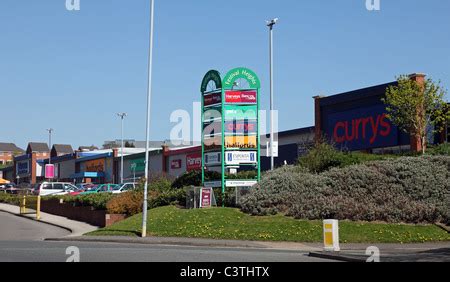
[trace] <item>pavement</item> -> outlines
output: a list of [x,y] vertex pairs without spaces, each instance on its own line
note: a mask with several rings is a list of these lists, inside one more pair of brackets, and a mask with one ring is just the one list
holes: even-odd
[[[65,229],[71,232],[66,236],[70,237],[74,237],[81,236],[86,233],[94,231],[98,229],[98,227],[94,226],[81,222],[76,221],[63,217],[41,212],[41,217],[40,222],[44,223]],[[6,212],[15,215],[30,219],[36,221],[36,215],[32,214],[20,215],[19,207],[17,206],[1,203],[0,204],[0,211]]]

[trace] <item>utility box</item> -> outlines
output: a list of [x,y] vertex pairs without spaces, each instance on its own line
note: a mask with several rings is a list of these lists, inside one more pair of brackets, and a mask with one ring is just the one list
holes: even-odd
[[324,238],[324,250],[327,251],[332,252],[336,252],[340,251],[339,242],[339,229],[338,220],[324,220],[323,222]]

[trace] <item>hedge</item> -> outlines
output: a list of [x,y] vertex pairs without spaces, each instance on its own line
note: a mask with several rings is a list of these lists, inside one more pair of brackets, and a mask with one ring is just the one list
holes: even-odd
[[324,219],[328,218],[369,221],[377,221],[419,223],[427,222],[432,223],[440,221],[446,223],[450,222],[450,157],[443,156],[435,157],[425,156],[423,157],[404,157],[382,161],[377,161],[340,168],[333,168],[323,173],[313,174],[303,168],[296,166],[285,167],[266,174],[261,181],[250,194],[243,198],[241,205],[243,211],[255,215],[275,214],[280,212],[296,218],[309,219]]

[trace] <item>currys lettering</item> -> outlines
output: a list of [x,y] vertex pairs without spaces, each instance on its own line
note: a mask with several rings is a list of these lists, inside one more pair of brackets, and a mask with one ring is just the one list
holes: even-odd
[[336,143],[340,143],[349,142],[360,140],[369,140],[370,144],[373,144],[380,136],[385,137],[389,136],[392,130],[392,126],[388,120],[386,114],[378,114],[380,115],[360,118],[354,119],[350,121],[340,121],[336,123],[334,129],[333,134],[333,138]]

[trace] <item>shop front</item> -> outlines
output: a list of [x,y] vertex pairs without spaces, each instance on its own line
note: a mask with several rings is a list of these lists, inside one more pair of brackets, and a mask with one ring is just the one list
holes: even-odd
[[33,185],[40,182],[45,181],[44,174],[44,160],[37,159],[36,152],[31,154],[27,154],[20,156],[14,158],[14,180],[16,184],[22,184],[26,185],[29,184]]
[[70,176],[76,183],[93,183],[97,184],[110,183],[114,183],[113,162],[113,153],[108,153],[82,158],[75,160],[75,173]]
[[[414,142],[409,135],[401,130],[388,119],[386,107],[382,100],[385,96],[386,89],[390,86],[398,85],[396,81],[389,83],[344,93],[327,97],[319,96],[315,97],[315,136],[316,140],[323,138],[332,144],[338,149],[344,151],[361,151],[371,153],[389,153],[412,150]],[[411,79],[416,79],[413,75]]]
[[[144,153],[132,154],[133,155],[124,156],[124,182],[133,182],[135,183],[145,176],[145,151]],[[162,148],[160,149],[154,149],[149,151],[149,174],[150,178],[155,175],[160,175],[163,171],[163,157]],[[120,172],[121,158],[116,156],[115,161],[117,164],[116,177],[120,182]]]

